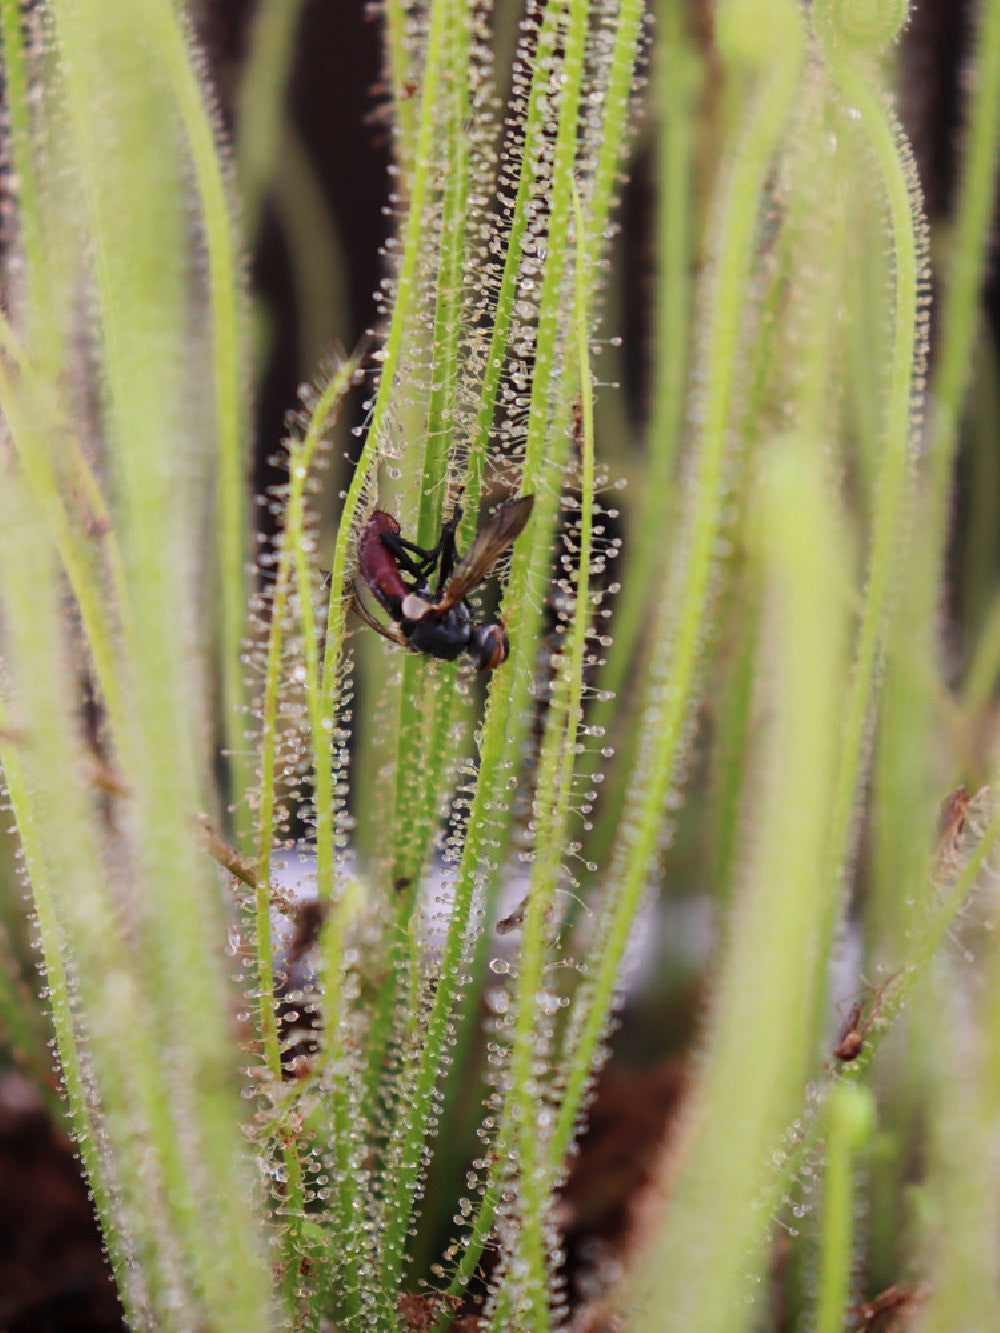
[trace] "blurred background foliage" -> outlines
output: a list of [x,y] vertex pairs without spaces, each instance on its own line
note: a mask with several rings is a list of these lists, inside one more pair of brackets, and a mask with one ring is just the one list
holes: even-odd
[[[981,829],[994,814],[998,749],[997,666],[1000,661],[1000,378],[997,358],[1000,298],[992,228],[981,293],[958,331],[946,329],[942,294],[962,264],[964,237],[956,233],[955,190],[970,138],[966,122],[976,24],[995,21],[996,4],[916,0],[908,26],[886,62],[925,198],[933,276],[929,376],[951,375],[943,425],[933,398],[927,430],[958,430],[945,479],[898,566],[916,569],[941,534],[945,553],[941,585],[917,578],[913,604],[905,587],[889,650],[870,797],[848,813],[857,845],[829,986],[831,1041],[875,1038],[890,1018],[893,972],[925,946],[908,901],[932,864],[937,890],[966,863],[967,820]],[[994,897],[979,897],[958,941],[948,937],[936,978],[922,981],[870,1074],[880,1112],[838,1096],[827,1110],[825,1154],[786,1174],[774,1206],[782,1222],[761,1273],[760,1327],[776,1328],[840,1326],[847,1307],[857,1328],[885,1327],[893,1319],[935,1329],[995,1327],[1000,1019]],[[287,415],[331,348],[350,349],[381,333],[374,295],[386,273],[393,112],[378,9],[364,3],[217,3],[192,14],[232,143],[253,298],[254,495],[281,483]],[[597,450],[609,475],[632,483],[616,496],[615,535],[623,540],[623,594],[609,628],[632,646],[616,658],[618,706],[606,716],[620,755],[605,784],[622,801],[653,603],[663,581],[671,529],[677,524],[676,457],[660,451],[651,477],[649,440],[680,434],[698,336],[692,312],[708,245],[712,189],[740,90],[724,74],[709,4],[660,1],[630,174],[623,185],[598,352]],[[563,1198],[571,1285],[623,1259],[623,1237],[635,1231],[634,1202],[651,1183],[655,1150],[691,1076],[684,1058],[701,1030],[723,942],[733,943],[745,923],[725,911],[748,877],[768,878],[769,860],[748,854],[739,796],[760,715],[750,709],[750,665],[759,647],[747,608],[764,596],[741,549],[722,597],[699,740],[691,755],[659,905],[646,913],[610,1068],[593,1111],[594,1128]],[[878,434],[879,356],[889,341],[882,301],[871,302],[871,323],[836,345],[838,401],[853,447],[834,460],[854,530],[832,521],[824,536],[845,571],[863,565],[875,465],[864,439]],[[331,547],[339,495],[357,455],[361,392],[339,420],[319,546]],[[773,424],[799,384],[781,362],[795,357],[794,327],[743,394]],[[503,84],[522,11],[516,0],[497,0],[495,15],[498,78]],[[807,217],[812,184],[794,197],[806,209],[789,263],[807,269],[809,247],[838,243]],[[739,1008],[765,965],[766,937],[715,1003]],[[878,286],[885,254],[847,251],[858,266],[845,280]],[[849,232],[866,211],[883,209],[860,182],[840,224]],[[603,866],[612,836],[599,808],[589,856]],[[274,510],[261,503],[254,514],[265,554],[274,536]],[[787,819],[800,828],[796,772],[787,774]],[[754,245],[766,269],[773,237],[761,218]],[[938,827],[937,810],[961,785],[979,796],[973,806],[951,800]],[[808,1195],[824,1171],[826,1205],[819,1223]],[[780,468],[760,485],[765,496],[791,484]],[[835,581],[811,586],[833,607],[840,595]],[[942,333],[958,367],[939,366]],[[25,1130],[8,1108],[8,1144]],[[820,523],[824,505],[803,499],[803,509]],[[449,1208],[430,1195],[445,1235]],[[817,478],[803,475],[793,482],[806,498]],[[834,626],[827,659],[844,653]],[[756,813],[774,831],[781,812]],[[421,1237],[423,1263],[439,1237]],[[837,1237],[838,1212],[855,1223]],[[673,1275],[685,1252],[674,1237]]]

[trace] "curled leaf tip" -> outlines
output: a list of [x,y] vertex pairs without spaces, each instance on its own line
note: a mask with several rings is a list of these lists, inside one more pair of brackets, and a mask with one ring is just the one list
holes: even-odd
[[816,28],[826,42],[832,42],[843,49],[877,52],[897,37],[908,18],[910,0],[817,0],[814,6],[813,15]]

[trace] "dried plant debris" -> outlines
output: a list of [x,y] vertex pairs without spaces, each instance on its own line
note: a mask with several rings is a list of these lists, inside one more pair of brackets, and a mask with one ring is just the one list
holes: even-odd
[[911,1288],[894,1283],[872,1298],[858,1305],[853,1312],[859,1321],[858,1327],[862,1333],[899,1333],[910,1324],[929,1294],[929,1288],[925,1282]]

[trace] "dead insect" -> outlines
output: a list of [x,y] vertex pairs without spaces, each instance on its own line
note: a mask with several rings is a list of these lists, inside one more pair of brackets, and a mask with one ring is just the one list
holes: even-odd
[[968,809],[973,799],[968,793],[964,785],[960,785],[942,801],[940,808],[938,834],[941,839],[947,838],[956,842],[961,837],[966,825]]
[[940,870],[957,869],[964,834],[969,817],[970,807],[982,797],[986,789],[982,789],[973,796],[969,795],[964,785],[960,785],[942,801],[939,814],[938,839],[934,854],[934,864]]
[[[484,581],[527,524],[533,508],[533,495],[502,503],[481,526],[464,558],[457,555],[455,536],[462,512],[458,507],[443,527],[436,547],[426,549],[401,537],[398,520],[384,511],[375,510],[366,522],[357,547],[361,578],[396,625],[381,625],[366,609],[355,581],[353,605],[361,618],[380,635],[401,646],[444,660],[453,660],[466,650],[480,671],[492,671],[509,655],[509,642],[503,625],[495,622],[474,623],[466,597]],[[429,582],[437,569],[436,588],[432,591]]]
[[862,1049],[867,1028],[862,1022],[865,1000],[859,1000],[852,1005],[843,1021],[834,1050],[835,1057],[842,1062],[849,1062],[857,1058]]
[[[874,988],[865,982],[866,995],[852,1004],[843,1020],[834,1049],[834,1055],[840,1062],[847,1063],[853,1061],[860,1055],[869,1030],[880,1012],[884,993],[898,974],[893,972],[879,987]],[[870,1005],[866,1016],[864,1009],[870,998]]]
[[520,901],[512,912],[497,921],[494,928],[497,935],[501,936],[509,934],[523,926],[529,899],[527,895]]

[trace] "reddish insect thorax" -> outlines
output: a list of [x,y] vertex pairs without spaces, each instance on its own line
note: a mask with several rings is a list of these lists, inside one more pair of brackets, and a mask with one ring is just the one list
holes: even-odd
[[399,535],[400,525],[392,515],[376,509],[367,520],[358,544],[358,560],[361,574],[382,605],[394,615],[398,615],[402,600],[407,594],[408,590],[404,584],[393,556],[382,544],[381,534]]

